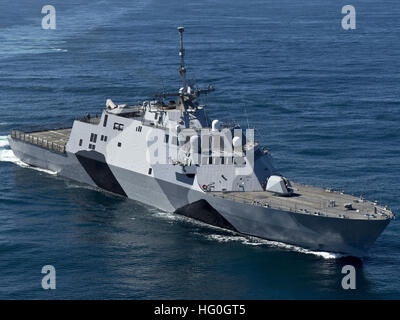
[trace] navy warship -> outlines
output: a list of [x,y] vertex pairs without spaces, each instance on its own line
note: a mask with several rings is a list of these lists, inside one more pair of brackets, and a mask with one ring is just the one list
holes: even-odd
[[180,46],[180,66],[179,71],[183,85],[175,92],[162,92],[152,99],[137,105],[117,104],[108,98],[100,117],[92,117],[88,115],[75,120],[69,125],[52,125],[13,129],[8,137],[11,148],[17,158],[30,165],[55,172],[60,176],[75,180],[115,194],[142,202],[167,212],[173,212],[218,227],[242,234],[285,243],[317,251],[325,251],[364,256],[395,215],[388,207],[338,191],[313,187],[293,182],[283,176],[274,168],[269,150],[257,142],[252,129],[242,130],[238,124],[209,119],[206,110],[208,106],[199,104],[199,97],[214,91],[214,87],[198,88],[192,87],[186,78],[183,41],[184,28],[179,26]]

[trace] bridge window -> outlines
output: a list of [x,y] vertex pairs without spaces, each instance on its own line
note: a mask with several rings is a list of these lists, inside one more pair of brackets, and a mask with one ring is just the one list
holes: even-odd
[[114,130],[123,131],[124,127],[124,124],[116,123],[115,122],[113,128]]
[[95,134],[91,133],[90,140],[90,142],[92,142],[96,143],[97,138],[97,134]]
[[108,115],[106,115],[104,116],[103,127],[106,127],[108,118]]

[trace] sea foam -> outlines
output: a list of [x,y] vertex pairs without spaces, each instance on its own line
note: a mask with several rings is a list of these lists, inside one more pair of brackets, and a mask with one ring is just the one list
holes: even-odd
[[53,175],[57,175],[57,172],[32,166],[26,163],[25,163],[15,156],[14,152],[11,150],[9,144],[7,136],[0,136],[0,162],[11,162],[21,167],[26,168],[32,169],[37,171],[42,172]]
[[[346,255],[338,253],[321,251],[315,251],[292,245],[276,241],[272,241],[250,236],[238,234],[238,233],[224,229],[223,231],[230,234],[214,234],[200,233],[196,232],[197,235],[204,237],[208,240],[213,241],[222,242],[220,243],[238,242],[244,245],[253,246],[263,246],[279,248],[285,250],[305,254],[312,255],[320,257],[324,259],[339,259],[346,256]],[[185,221],[190,223],[196,225],[204,227],[218,231],[222,229],[179,215],[172,213],[156,211],[152,215],[165,219],[172,221]]]

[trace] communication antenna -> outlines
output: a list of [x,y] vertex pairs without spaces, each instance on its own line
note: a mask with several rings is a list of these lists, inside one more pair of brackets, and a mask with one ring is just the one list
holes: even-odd
[[178,27],[178,30],[180,34],[180,49],[179,54],[181,58],[181,65],[179,71],[180,74],[182,78],[183,87],[183,91],[186,92],[186,71],[184,63],[184,54],[183,41],[183,37],[184,27]]

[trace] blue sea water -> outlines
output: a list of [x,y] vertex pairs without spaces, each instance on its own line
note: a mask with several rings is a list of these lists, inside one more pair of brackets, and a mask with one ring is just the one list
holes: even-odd
[[[400,4],[398,0],[376,1],[352,1],[357,13],[357,29],[345,31],[341,27],[341,8],[348,3],[344,1],[244,0],[197,1],[189,0],[135,0],[51,1],[57,12],[57,30],[41,30],[41,8],[48,2],[36,0],[0,2],[0,299],[96,299],[107,298],[152,299],[163,298],[222,299],[283,299],[318,298],[323,299],[400,298],[400,226],[398,220],[392,221],[365,258],[358,259],[327,253],[316,253],[282,244],[240,236],[166,213],[137,202],[110,195],[62,178],[24,166],[12,156],[6,138],[12,127],[64,121],[88,113],[100,113],[108,97],[119,103],[136,103],[164,89],[175,89],[180,85],[177,26],[184,25],[188,76],[200,86],[212,83],[218,90],[207,98],[210,117],[226,121],[232,119],[258,128],[258,141],[268,146],[280,171],[295,181],[338,189],[387,204],[396,212],[400,212],[400,59]],[[341,268],[347,264],[355,265],[357,273],[357,289],[346,291],[341,288]],[[57,269],[57,289],[45,291],[41,288],[42,266],[49,264]]]

